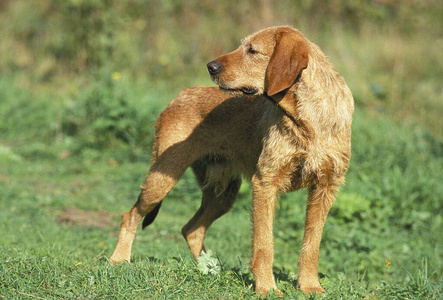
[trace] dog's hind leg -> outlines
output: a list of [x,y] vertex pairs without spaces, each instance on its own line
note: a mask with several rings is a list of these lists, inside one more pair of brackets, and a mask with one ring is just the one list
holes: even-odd
[[117,241],[116,247],[110,259],[111,263],[114,264],[120,262],[130,262],[130,258],[132,245],[139,222],[148,214],[152,212],[156,214],[161,202],[177,182],[178,178],[173,178],[157,172],[150,172],[145,182],[142,187],[142,190],[134,206],[127,212],[122,215],[121,226]]
[[144,222],[144,226],[148,225],[152,222],[156,215],[163,199],[171,190],[174,187],[178,180],[189,165],[186,159],[177,163],[177,151],[170,150],[165,152],[153,162],[149,173],[144,183],[140,194],[135,204],[128,212],[123,214],[116,247],[110,259],[111,264],[115,264],[122,261],[130,262],[131,249],[137,227],[141,220],[147,215],[148,220]]
[[193,167],[194,172],[202,188],[202,199],[201,206],[190,220],[182,229],[182,233],[189,246],[190,250],[196,261],[197,261],[202,251],[205,251],[203,243],[206,231],[213,222],[231,209],[235,201],[241,185],[241,178],[239,177],[230,179],[227,183],[225,189],[219,194],[215,184],[205,184],[205,168],[201,169]]
[[305,229],[302,248],[299,261],[299,266],[300,268],[298,280],[298,286],[303,292],[308,293],[314,292],[321,293],[324,291],[318,280],[318,275],[317,271],[319,258],[319,250],[323,228],[329,211],[335,199],[335,194],[337,190],[336,186],[332,185],[320,186],[320,185],[310,189],[308,198],[305,225]]

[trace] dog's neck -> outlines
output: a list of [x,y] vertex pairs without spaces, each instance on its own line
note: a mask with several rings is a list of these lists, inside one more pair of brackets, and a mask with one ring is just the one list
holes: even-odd
[[277,105],[285,114],[285,115],[295,123],[298,124],[299,120],[299,115],[297,109],[298,104],[298,100],[296,92],[297,86],[300,84],[297,81],[294,85],[287,89],[274,95],[270,96],[266,93],[264,94],[266,98]]
[[292,87],[275,95],[271,96],[264,94],[265,98],[274,103],[295,126],[303,137],[308,139],[312,138],[314,133],[306,121],[301,119],[299,115],[297,107],[298,105],[298,100],[297,96],[295,92],[296,87],[292,85]]

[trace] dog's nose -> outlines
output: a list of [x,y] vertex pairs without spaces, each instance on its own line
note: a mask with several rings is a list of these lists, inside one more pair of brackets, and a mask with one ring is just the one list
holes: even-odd
[[207,64],[207,66],[208,70],[211,75],[215,75],[219,73],[222,69],[222,65],[216,61],[212,61]]

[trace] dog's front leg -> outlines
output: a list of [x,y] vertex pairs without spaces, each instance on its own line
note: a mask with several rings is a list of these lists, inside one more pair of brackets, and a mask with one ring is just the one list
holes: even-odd
[[273,224],[276,196],[277,189],[272,186],[264,185],[259,179],[254,176],[252,180],[253,190],[253,238],[251,268],[255,278],[256,290],[261,296],[265,296],[269,291],[270,289],[274,289],[276,293],[282,293],[277,290],[272,270],[273,268],[274,248],[273,237]]
[[308,293],[315,292],[320,293],[325,292],[318,280],[318,272],[317,272],[319,257],[319,250],[323,228],[329,211],[335,199],[336,186],[332,185],[320,186],[320,185],[310,189],[308,197],[303,244],[299,261],[299,266],[300,268],[298,280],[298,286],[303,292]]

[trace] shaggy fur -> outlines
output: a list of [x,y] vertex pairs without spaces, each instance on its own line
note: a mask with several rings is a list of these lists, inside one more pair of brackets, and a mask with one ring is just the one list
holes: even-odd
[[150,170],[137,201],[130,211],[122,215],[121,227],[116,247],[111,258],[111,263],[130,262],[131,247],[138,224],[144,218],[143,227],[149,225],[157,214],[163,199],[170,191],[187,168],[191,167],[202,190],[202,205],[187,224],[183,227],[182,232],[195,259],[205,250],[203,243],[206,231],[215,220],[230,210],[236,198],[243,177],[251,179],[253,191],[253,235],[251,269],[255,277],[257,291],[265,296],[271,288],[277,290],[272,271],[274,253],[273,240],[273,230],[274,208],[278,194],[304,188],[309,190],[303,243],[299,261],[300,271],[298,281],[299,288],[305,292],[324,292],[318,281],[317,269],[322,230],[339,185],[344,184],[344,177],[349,165],[351,149],[351,124],[354,107],[352,95],[344,80],[337,72],[317,45],[309,41],[296,29],[284,26],[267,28],[247,37],[235,51],[221,56],[208,64],[208,70],[219,87],[197,87],[184,90],[161,114],[157,121],[153,157]]

